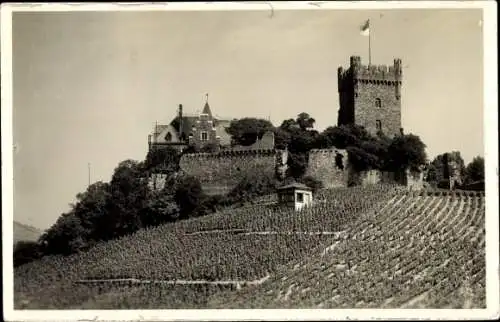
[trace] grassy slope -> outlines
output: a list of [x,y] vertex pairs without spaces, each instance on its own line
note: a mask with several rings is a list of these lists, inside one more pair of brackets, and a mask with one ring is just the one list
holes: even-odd
[[36,228],[16,222],[15,220],[13,225],[14,229],[13,235],[14,243],[18,241],[36,241],[42,233],[41,231]]
[[[449,197],[423,197],[427,209],[414,208],[419,197],[401,196],[388,203],[391,196],[377,189],[360,188],[331,191],[318,196],[318,205],[301,215],[294,212],[279,211],[261,206],[229,210],[206,217],[193,219],[142,231],[115,241],[101,244],[89,252],[64,258],[52,257],[20,267],[15,273],[15,308],[193,308],[216,307],[311,307],[354,306],[366,292],[365,302],[379,303],[372,299],[376,296],[383,297],[378,290],[385,289],[402,292],[402,296],[385,305],[399,306],[413,293],[388,281],[400,256],[403,267],[397,282],[413,278],[415,271],[426,265],[437,266],[446,259],[442,252],[433,252],[423,246],[434,243],[445,251],[453,250],[460,258],[467,255],[472,246],[484,250],[484,229],[479,229],[478,240],[464,242],[452,237],[460,235],[458,231],[449,232],[447,228],[466,228],[484,224],[484,198],[471,198],[456,205]],[[257,279],[269,274],[270,280],[260,285],[237,290],[232,287],[198,285],[156,286],[88,286],[75,284],[76,279],[91,278],[131,277],[153,279]],[[214,229],[237,229],[249,231],[291,231],[346,230],[347,236],[292,235],[237,235],[225,233],[189,235],[185,234]],[[465,221],[455,225],[443,220],[443,234],[448,233],[445,242],[437,241],[437,231],[426,239],[423,228],[438,218],[437,210],[444,210],[443,215],[457,214],[453,219]],[[444,279],[443,274],[455,266],[457,261],[428,275],[428,279]],[[417,249],[424,252],[421,263],[407,265]],[[471,263],[473,271],[480,267],[482,257],[476,256],[476,261]],[[418,218],[422,228],[418,228],[405,219]],[[322,256],[322,252],[334,243],[339,247]],[[425,276],[416,289],[424,291],[427,281]],[[356,291],[356,283],[365,283],[365,292]],[[335,291],[342,300],[330,300]],[[484,269],[472,281],[474,282],[484,276]],[[451,277],[458,281],[464,274],[458,273]],[[341,269],[349,262],[355,269]],[[468,233],[474,235],[478,231],[471,228]],[[451,289],[455,293],[460,287]],[[400,233],[412,230],[410,234]]]

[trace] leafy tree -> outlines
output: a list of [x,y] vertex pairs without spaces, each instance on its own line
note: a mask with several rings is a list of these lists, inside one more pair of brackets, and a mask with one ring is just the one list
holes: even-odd
[[374,139],[364,128],[357,125],[340,125],[342,126],[329,127],[322,132],[318,139],[319,144],[322,148],[326,148],[335,147],[339,149],[345,149],[349,146],[360,146],[361,142],[365,141],[369,141]]
[[232,202],[245,202],[250,200],[258,196],[265,195],[270,193],[274,193],[277,187],[278,183],[274,175],[262,173],[249,173],[245,174],[234,188],[229,192],[228,196]]
[[35,241],[19,241],[14,245],[13,260],[14,268],[19,266],[33,261],[39,259],[43,256],[43,252],[41,248],[39,243]]
[[84,231],[83,238],[91,243],[93,243],[102,239],[99,230],[99,221],[108,215],[106,206],[110,196],[110,184],[99,181],[89,186],[85,192],[77,194],[77,203],[72,206],[72,211],[76,217],[80,220],[80,223]]
[[346,150],[347,150],[350,166],[357,171],[363,171],[372,169],[376,169],[379,161],[377,156],[359,147],[355,146],[348,146]]
[[302,131],[313,129],[315,123],[315,119],[311,117],[308,113],[302,112],[297,116],[296,123]]
[[110,197],[107,203],[107,214],[99,224],[101,231],[104,235],[105,239],[113,238],[134,232],[142,226],[139,212],[144,206],[147,196],[147,179],[144,173],[144,164],[133,160],[126,160],[121,162],[115,170],[110,183]]
[[479,181],[483,181],[485,177],[485,171],[484,158],[479,156],[475,157],[474,157],[472,161],[466,166],[465,171],[465,177],[466,177],[465,181],[467,184]]
[[85,230],[82,226],[80,220],[73,212],[69,212],[61,215],[58,219],[55,224],[40,237],[40,242],[43,246],[42,249],[45,254],[59,254],[68,255],[76,252],[85,249],[87,245],[85,242]]
[[180,216],[184,218],[188,217],[194,212],[196,208],[200,206],[203,196],[202,188],[200,182],[194,177],[185,175],[179,178],[178,182],[175,188],[174,199],[179,208],[180,212]]
[[274,127],[270,121],[262,119],[254,118],[245,118],[241,119],[232,121],[227,129],[227,133],[231,135],[233,143],[239,145],[248,146],[256,142],[257,138],[261,138],[264,133],[268,131],[272,131]]
[[166,173],[170,173],[175,172],[179,170],[179,164],[181,155],[178,150],[170,147],[166,147],[164,148],[157,148],[149,150],[145,160],[144,165],[147,170],[158,172]]
[[153,193],[148,199],[144,208],[140,211],[141,217],[141,221],[144,227],[152,226],[156,226],[166,222],[173,221],[179,218],[179,208],[176,203],[173,196],[160,192],[158,193]]
[[292,119],[284,120],[281,125],[276,131],[277,135],[276,141],[279,142],[280,146],[286,146],[289,152],[288,163],[288,175],[297,178],[301,177],[304,174],[307,167],[308,159],[308,152],[317,146],[319,135],[317,131],[313,129],[315,121],[308,113],[300,113],[296,119]]
[[412,171],[418,171],[420,167],[426,164],[426,160],[427,158],[425,150],[426,146],[417,135],[409,134],[394,137],[388,148],[388,155],[387,166],[389,170],[397,172],[402,170],[409,169]]

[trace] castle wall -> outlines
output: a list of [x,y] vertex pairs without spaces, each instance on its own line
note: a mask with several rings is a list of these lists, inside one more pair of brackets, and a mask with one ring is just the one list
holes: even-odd
[[247,151],[225,151],[217,153],[205,153],[189,154],[183,155],[180,161],[180,167],[184,172],[197,178],[201,183],[203,188],[208,194],[223,193],[227,192],[237,184],[245,175],[258,174],[265,174],[271,176],[276,176],[279,167],[283,165],[283,160],[286,164],[286,152],[273,150],[249,150]]
[[[306,171],[306,176],[310,176],[322,182],[325,188],[346,187],[348,182],[348,161],[347,151],[338,149],[312,149],[309,153],[308,167]],[[342,155],[342,163],[343,169],[336,164],[336,155]]]

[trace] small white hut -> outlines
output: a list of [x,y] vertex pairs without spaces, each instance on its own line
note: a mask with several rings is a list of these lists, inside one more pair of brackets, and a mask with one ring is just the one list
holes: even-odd
[[311,205],[313,200],[312,195],[312,189],[304,184],[298,183],[293,183],[280,187],[277,191],[279,204],[283,205],[287,207],[293,208],[298,211],[306,207]]

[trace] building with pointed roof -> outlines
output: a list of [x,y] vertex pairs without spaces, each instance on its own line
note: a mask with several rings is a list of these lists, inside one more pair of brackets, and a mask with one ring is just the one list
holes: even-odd
[[190,146],[199,151],[209,147],[209,151],[217,150],[231,145],[231,137],[226,130],[232,120],[214,117],[209,104],[207,94],[207,99],[201,113],[197,115],[193,114],[184,114],[182,104],[179,105],[178,114],[169,124],[165,125],[156,124],[153,133],[149,135],[148,139],[149,149],[169,147],[181,150],[181,151]]

